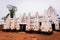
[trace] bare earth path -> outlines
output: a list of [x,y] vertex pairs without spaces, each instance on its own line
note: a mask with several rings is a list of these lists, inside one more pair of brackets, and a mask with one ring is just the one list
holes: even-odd
[[4,32],[0,31],[0,40],[60,40],[60,32],[55,32],[51,35],[47,35],[39,34],[33,34],[22,32],[16,33],[18,32]]

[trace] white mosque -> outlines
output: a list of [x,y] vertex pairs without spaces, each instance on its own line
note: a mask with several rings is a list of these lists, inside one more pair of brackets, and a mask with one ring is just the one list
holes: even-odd
[[30,14],[29,12],[27,17],[25,13],[24,12],[23,16],[17,17],[19,18],[13,17],[15,18],[10,18],[10,16],[9,16],[4,24],[4,25],[3,29],[6,30],[15,30],[13,29],[20,31],[37,31],[48,32],[52,32],[54,30],[60,30],[59,24],[58,17],[57,13],[54,8],[50,6],[43,14],[43,15],[40,16],[38,12],[37,11],[35,16],[31,16],[31,12]]

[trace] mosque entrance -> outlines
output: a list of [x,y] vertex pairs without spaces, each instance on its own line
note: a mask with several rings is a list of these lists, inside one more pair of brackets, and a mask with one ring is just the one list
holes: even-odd
[[20,30],[22,31],[26,31],[26,24],[20,24]]
[[53,22],[52,27],[53,32],[55,29],[55,24]]

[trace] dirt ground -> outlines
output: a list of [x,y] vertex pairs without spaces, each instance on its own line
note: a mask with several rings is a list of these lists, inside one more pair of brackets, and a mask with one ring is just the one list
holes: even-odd
[[50,35],[38,34],[36,34],[32,33],[34,34],[22,32],[4,32],[0,31],[0,40],[60,40],[60,32],[58,32],[54,31],[54,33]]

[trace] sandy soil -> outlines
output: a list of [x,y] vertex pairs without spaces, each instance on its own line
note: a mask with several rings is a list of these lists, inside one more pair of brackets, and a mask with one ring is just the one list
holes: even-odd
[[53,31],[55,32],[51,35],[47,35],[39,34],[34,34],[33,32],[33,34],[22,32],[4,32],[0,31],[0,40],[60,40],[60,32],[57,32]]

